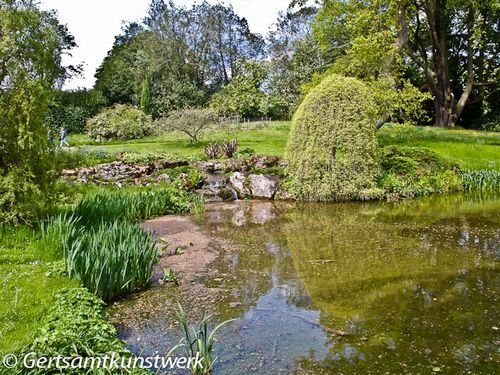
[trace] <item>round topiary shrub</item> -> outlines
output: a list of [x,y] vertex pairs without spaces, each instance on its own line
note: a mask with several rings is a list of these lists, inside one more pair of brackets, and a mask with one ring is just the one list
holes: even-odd
[[106,108],[94,117],[88,120],[86,126],[86,132],[91,138],[99,142],[110,140],[127,140],[145,137],[152,133],[152,122],[151,117],[145,114],[140,110],[131,106],[118,104],[110,108]]
[[326,78],[308,94],[293,117],[291,130],[286,149],[287,173],[291,180],[289,190],[298,200],[317,201],[330,201],[358,199],[364,190],[375,188],[375,178],[379,171],[379,146],[376,138],[375,103],[370,91],[364,83],[354,78],[333,75]]

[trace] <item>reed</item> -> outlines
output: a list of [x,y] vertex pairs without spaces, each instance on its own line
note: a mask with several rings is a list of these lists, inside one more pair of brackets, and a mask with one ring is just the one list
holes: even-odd
[[492,170],[466,170],[461,172],[463,182],[465,190],[489,190],[500,189],[500,171]]

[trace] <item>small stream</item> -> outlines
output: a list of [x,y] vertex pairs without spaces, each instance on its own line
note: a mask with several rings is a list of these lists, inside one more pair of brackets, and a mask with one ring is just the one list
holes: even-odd
[[231,318],[239,318],[219,331],[215,351],[218,358],[213,374],[491,374],[500,373],[500,194],[460,194],[392,203],[380,202],[329,204],[300,204],[261,202],[239,202],[209,206],[202,217],[192,217],[205,233],[219,240],[218,258],[210,267],[210,272],[198,280],[197,292],[190,292],[190,286],[154,288],[113,306],[112,311],[120,335],[137,355],[163,353],[178,342],[180,335],[174,312],[176,300],[180,301],[196,320],[205,312],[212,314],[214,323]]

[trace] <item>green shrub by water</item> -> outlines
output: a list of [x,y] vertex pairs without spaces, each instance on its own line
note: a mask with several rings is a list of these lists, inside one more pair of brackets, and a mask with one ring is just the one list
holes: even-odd
[[461,176],[463,180],[464,188],[467,190],[489,190],[500,189],[500,172],[493,170],[467,170],[461,172]]
[[[124,347],[124,342],[116,337],[116,329],[106,319],[105,304],[98,298],[91,294],[84,288],[63,289],[56,295],[54,304],[46,317],[46,323],[37,332],[35,341],[23,351],[27,353],[35,353],[39,356],[52,357],[62,356],[67,357],[97,357],[102,358],[106,355],[110,356],[113,352],[116,358],[132,358],[133,354]],[[127,373],[142,374],[148,374],[146,370],[96,369],[90,368],[84,369],[65,369],[63,374],[123,374]],[[8,374],[36,374],[61,373],[53,368],[52,371],[42,368],[38,370],[22,368],[19,364],[18,368],[9,370]]]
[[463,186],[462,180],[460,176],[458,166],[454,163],[431,150],[424,147],[388,146],[381,149],[381,158],[382,176],[379,184],[386,194],[395,195],[401,197],[410,197],[426,195],[437,193],[444,193],[462,190]]
[[354,78],[348,78],[335,75],[326,78],[306,96],[293,118],[285,156],[288,166],[286,171],[291,181],[290,192],[301,200],[324,201],[347,200],[359,198],[361,192],[375,187],[375,180],[379,171],[378,158],[379,149],[376,136],[375,101],[370,91],[364,83]]

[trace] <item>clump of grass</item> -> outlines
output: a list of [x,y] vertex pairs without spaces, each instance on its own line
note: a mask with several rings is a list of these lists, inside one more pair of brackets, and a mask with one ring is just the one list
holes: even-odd
[[146,233],[139,225],[120,220],[104,222],[95,227],[86,228],[80,225],[79,220],[72,215],[62,215],[52,219],[48,224],[44,224],[42,242],[43,246],[54,249],[65,259],[69,276],[82,282],[91,292],[105,300],[110,300],[138,289],[146,287],[149,283],[152,276],[153,266],[158,256],[155,244],[150,234]]
[[490,170],[466,170],[461,172],[463,182],[465,190],[489,190],[500,189],[500,171]]
[[185,193],[172,187],[157,187],[148,189],[127,189],[110,191],[104,189],[83,198],[77,205],[74,211],[75,215],[81,217],[82,224],[87,225],[93,225],[105,221],[111,221],[117,218],[125,220],[138,220],[166,214],[171,214],[187,212],[190,208],[190,197]]
[[213,363],[217,360],[212,354],[213,346],[216,340],[215,335],[222,327],[230,322],[237,320],[235,319],[227,320],[221,323],[211,330],[207,324],[211,316],[205,316],[197,326],[190,327],[188,318],[181,305],[178,302],[177,317],[181,325],[184,337],[181,340],[178,347],[185,347],[188,358],[193,358],[197,356],[203,358],[202,364],[191,369],[193,374],[211,374]]
[[72,243],[66,257],[69,276],[80,280],[92,292],[105,300],[111,300],[122,295],[147,286],[152,278],[153,266],[157,259],[158,255],[154,242],[150,234],[146,233],[139,225],[118,220],[113,222],[103,223],[94,230],[87,231]]

